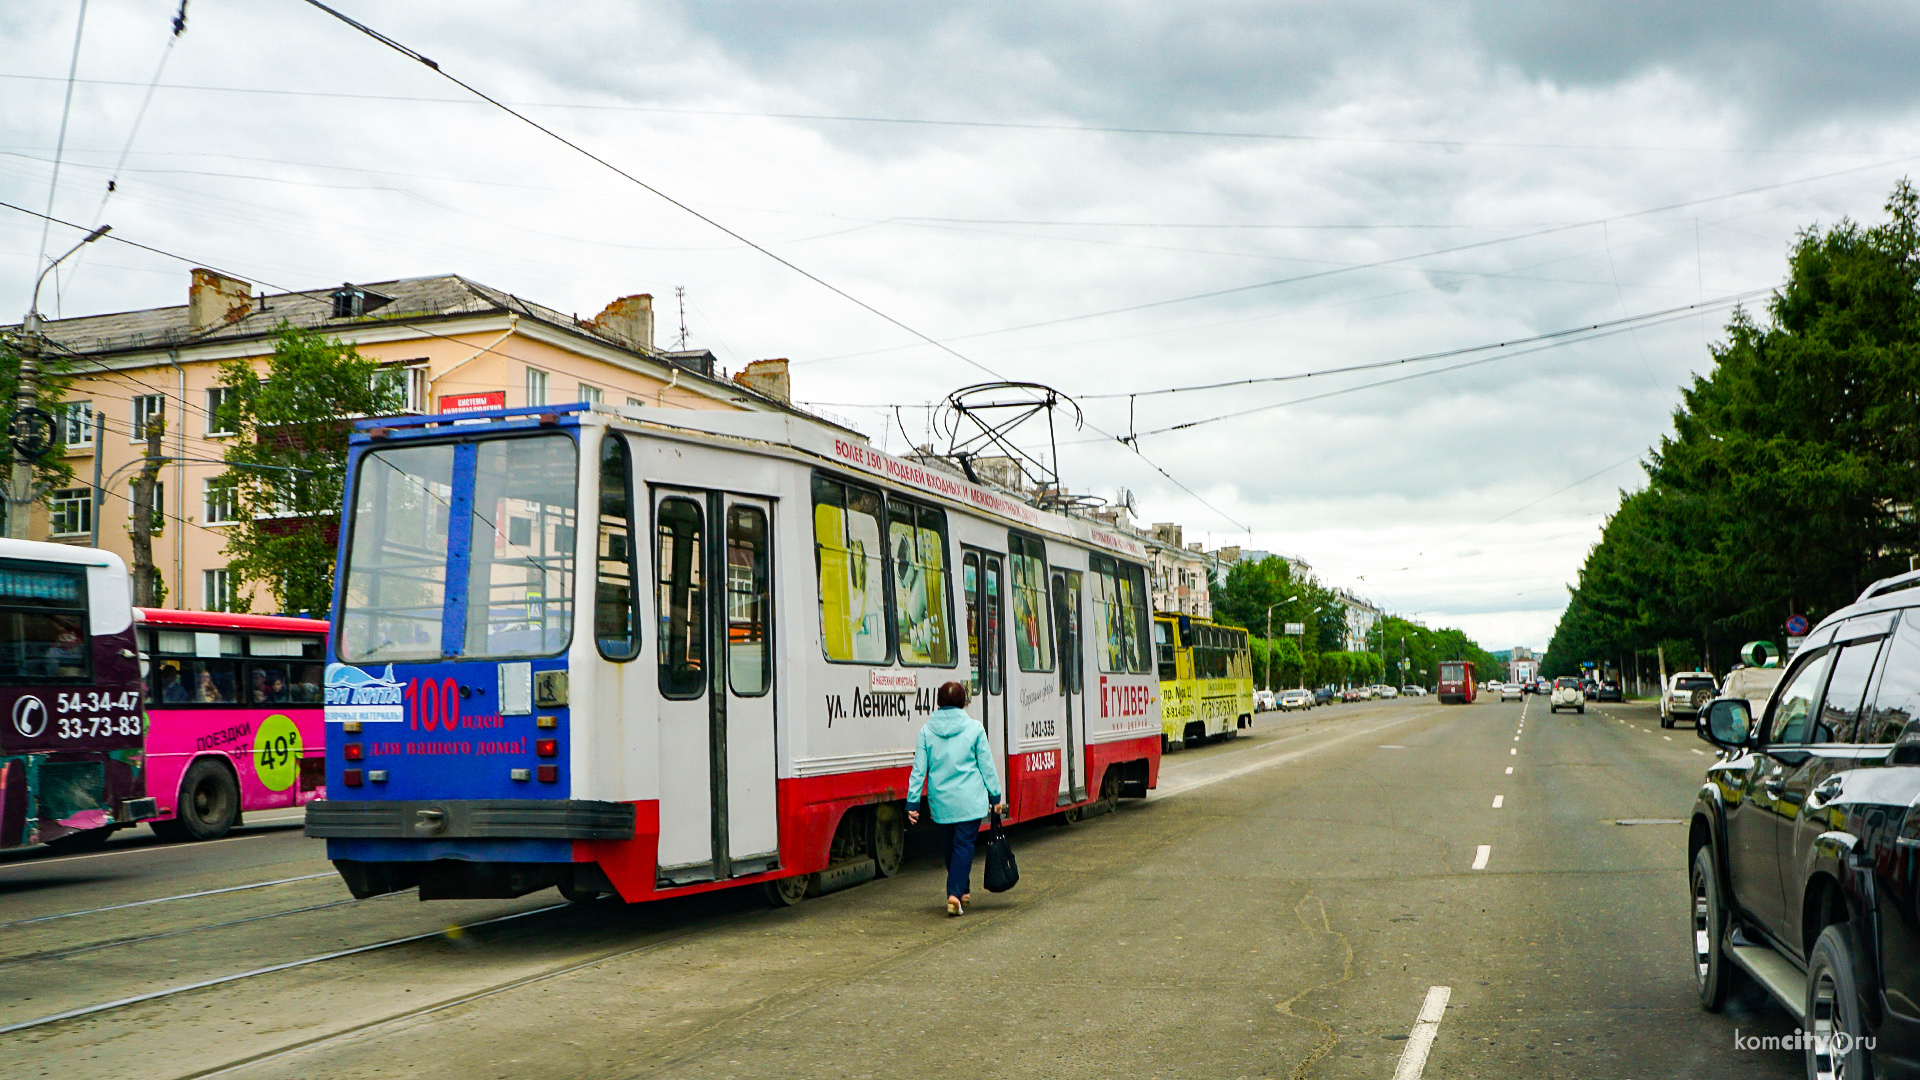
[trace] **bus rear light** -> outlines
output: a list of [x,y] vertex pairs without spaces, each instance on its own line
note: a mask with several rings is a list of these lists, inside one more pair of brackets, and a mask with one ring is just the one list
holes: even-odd
[[362,760],[362,744],[358,743],[347,743],[343,745],[343,756],[345,760],[354,761]]
[[557,739],[541,739],[536,741],[535,745],[537,757],[557,757]]
[[369,770],[368,777],[373,783],[385,783],[388,779],[388,770]]
[[356,768],[344,770],[342,776],[343,784],[348,787],[358,787],[362,786],[363,776],[362,770]]
[[558,782],[558,766],[554,764],[542,764],[537,766],[537,777],[540,782]]
[[510,770],[510,780],[523,782],[532,779],[532,770],[527,768],[514,768]]

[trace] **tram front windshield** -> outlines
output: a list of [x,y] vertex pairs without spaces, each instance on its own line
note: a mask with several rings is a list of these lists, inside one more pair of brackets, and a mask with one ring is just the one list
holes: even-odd
[[564,652],[571,640],[576,536],[577,455],[574,442],[565,435],[543,435],[468,443],[383,448],[364,455],[358,469],[338,627],[340,659],[355,663],[545,656]]

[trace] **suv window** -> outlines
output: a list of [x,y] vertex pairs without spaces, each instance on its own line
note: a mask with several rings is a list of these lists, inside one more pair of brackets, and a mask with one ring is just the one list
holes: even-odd
[[1768,746],[1801,744],[1806,742],[1807,729],[1820,688],[1832,657],[1829,652],[1811,658],[1793,672],[1790,681],[1775,697],[1769,717],[1768,735],[1765,741]]
[[1920,619],[1913,610],[1903,616],[1900,627],[1886,644],[1886,658],[1882,664],[1884,672],[1875,699],[1862,724],[1861,742],[1887,744],[1895,742],[1906,727],[1920,715]]
[[1675,678],[1674,689],[1682,691],[1691,691],[1701,689],[1716,689],[1713,678],[1700,676]]
[[1842,649],[1833,664],[1832,674],[1819,714],[1819,719],[1810,732],[1808,742],[1818,742],[1854,743],[1860,710],[1883,639],[1876,638],[1867,641],[1852,643]]

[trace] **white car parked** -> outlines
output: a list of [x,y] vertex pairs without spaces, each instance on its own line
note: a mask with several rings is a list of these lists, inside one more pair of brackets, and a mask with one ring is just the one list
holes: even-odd
[[1278,708],[1283,711],[1290,711],[1298,709],[1311,709],[1313,705],[1313,696],[1310,691],[1303,689],[1290,689],[1281,692],[1278,702]]

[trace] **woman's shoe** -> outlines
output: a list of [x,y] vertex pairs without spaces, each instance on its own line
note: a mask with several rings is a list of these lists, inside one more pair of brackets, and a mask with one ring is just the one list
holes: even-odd
[[971,903],[971,897],[969,892],[960,896],[960,901],[963,907]]
[[964,910],[961,899],[950,897],[947,900],[947,912],[949,916],[959,916],[964,914]]

